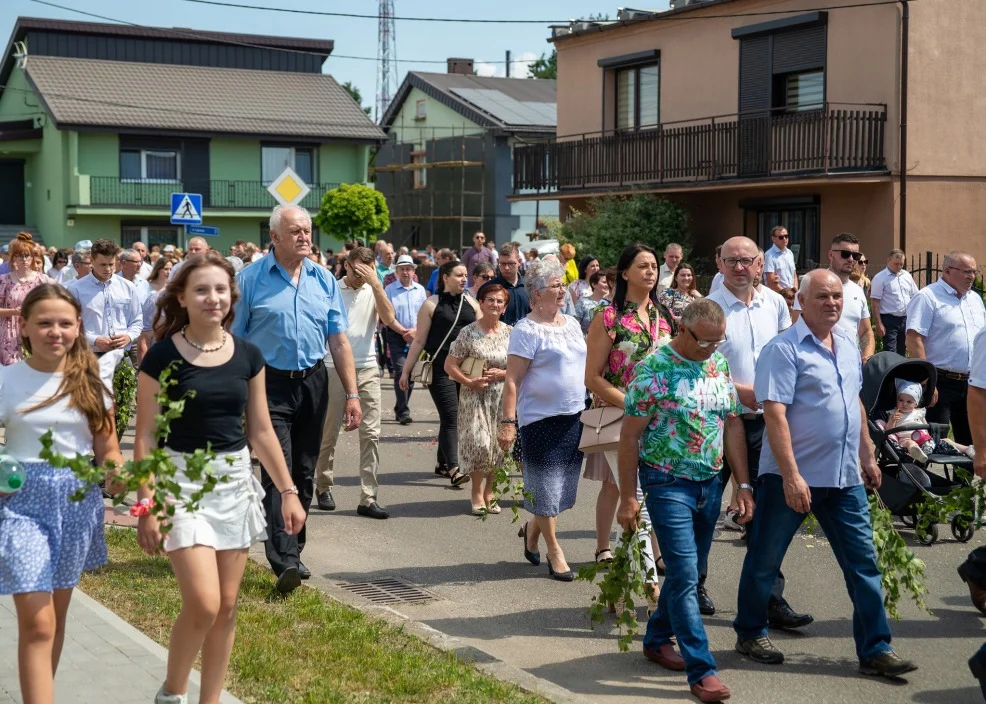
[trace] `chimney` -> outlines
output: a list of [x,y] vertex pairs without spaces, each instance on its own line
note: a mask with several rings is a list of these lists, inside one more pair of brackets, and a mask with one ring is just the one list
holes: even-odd
[[469,75],[473,75],[474,71],[474,64],[473,59],[461,58],[447,58],[447,73],[452,74]]

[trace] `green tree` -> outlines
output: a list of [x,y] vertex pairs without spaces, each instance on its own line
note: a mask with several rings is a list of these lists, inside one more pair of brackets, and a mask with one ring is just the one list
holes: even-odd
[[323,196],[320,209],[313,219],[316,225],[326,234],[342,239],[350,239],[359,238],[368,243],[375,242],[380,235],[388,230],[390,226],[389,210],[384,197],[379,191],[362,184],[343,184],[329,191]]
[[557,51],[553,48],[549,57],[542,53],[541,57],[528,66],[529,78],[544,79],[557,79]]
[[371,111],[371,107],[364,107],[362,101],[362,96],[360,91],[357,87],[353,85],[351,81],[348,81],[340,85],[352,98],[359,107],[370,117]]
[[561,227],[561,238],[575,245],[580,256],[590,254],[599,258],[603,265],[616,265],[621,252],[627,245],[638,242],[651,246],[660,254],[671,241],[681,244],[687,257],[691,242],[686,211],[676,204],[664,198],[650,194],[637,194],[630,196],[608,196],[589,200],[586,212],[575,212]]

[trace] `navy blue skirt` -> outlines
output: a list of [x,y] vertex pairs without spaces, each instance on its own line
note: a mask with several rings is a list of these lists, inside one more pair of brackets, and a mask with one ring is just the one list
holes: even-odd
[[524,483],[525,491],[525,509],[533,514],[543,516],[555,516],[575,505],[584,454],[578,449],[582,430],[579,413],[546,418],[520,428],[520,442],[522,446]]

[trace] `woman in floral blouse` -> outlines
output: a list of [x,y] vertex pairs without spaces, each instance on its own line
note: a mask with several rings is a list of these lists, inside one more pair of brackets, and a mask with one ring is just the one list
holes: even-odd
[[[670,313],[657,299],[658,259],[655,251],[646,245],[633,244],[623,250],[617,266],[616,285],[611,304],[592,320],[587,339],[586,386],[593,394],[595,406],[605,405],[623,408],[625,390],[632,380],[635,366],[654,350],[670,341],[674,333],[675,325]],[[619,489],[614,473],[617,465],[615,452],[592,453],[587,464],[585,477],[602,483],[596,505],[597,562],[611,562],[610,537],[619,497]],[[648,529],[640,535],[647,570],[655,573],[649,585],[650,597],[656,602],[658,590],[656,577],[658,570]],[[649,518],[642,516],[642,523],[650,524]]]
[[18,236],[9,246],[9,252],[11,267],[9,272],[0,276],[0,364],[7,366],[23,360],[21,332],[21,305],[29,292],[42,284],[51,283],[50,277],[34,270],[35,254],[34,244]]
[[694,268],[689,264],[683,262],[676,268],[671,285],[660,294],[658,301],[669,309],[675,321],[680,320],[682,312],[690,304],[703,296],[697,289]]

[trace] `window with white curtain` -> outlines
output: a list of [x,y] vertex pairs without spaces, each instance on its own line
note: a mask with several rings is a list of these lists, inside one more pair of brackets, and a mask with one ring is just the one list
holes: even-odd
[[268,185],[278,177],[286,167],[291,167],[306,184],[314,184],[314,149],[310,147],[262,146],[262,179],[264,184]]
[[120,179],[126,181],[145,181],[163,183],[179,181],[181,177],[179,152],[170,150],[122,149],[120,153]]
[[618,129],[627,129],[653,127],[659,123],[659,64],[653,64],[644,66],[616,70],[616,124]]

